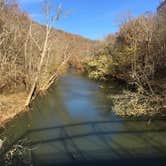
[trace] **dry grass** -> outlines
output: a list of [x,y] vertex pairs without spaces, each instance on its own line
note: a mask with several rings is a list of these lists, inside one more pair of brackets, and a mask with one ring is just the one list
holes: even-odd
[[155,115],[166,116],[166,95],[160,96],[161,95],[150,96],[146,96],[141,94],[128,91],[125,91],[123,94],[119,95],[112,96],[110,97],[113,101],[114,105],[114,111],[117,115],[124,116],[133,116],[137,117],[144,116],[153,116]]
[[28,95],[24,92],[19,92],[19,93],[4,95],[0,95],[0,127],[1,127],[7,122],[11,119],[13,118],[19,113],[25,110],[25,103],[27,96]]
[[[89,51],[94,42],[90,40],[77,35],[72,34],[59,30],[53,28],[49,29],[50,34],[46,32],[48,32],[47,27],[32,21],[27,14],[21,11],[18,4],[12,1],[7,3],[3,4],[3,7],[0,3],[0,127],[7,121],[12,118],[20,112],[24,110],[24,107],[27,95],[25,91],[28,93],[32,88],[34,84],[34,80],[37,79],[35,87],[36,93],[44,89],[48,89],[52,82],[59,77],[63,73],[62,70],[68,68],[68,63],[76,66],[79,59],[83,59],[83,55]],[[18,91],[23,91],[22,93],[3,95],[9,92],[11,93],[15,93]],[[47,39],[47,43],[44,49],[45,37],[47,33]],[[43,61],[44,62],[39,65],[38,63]],[[41,70],[39,73],[39,69]]]

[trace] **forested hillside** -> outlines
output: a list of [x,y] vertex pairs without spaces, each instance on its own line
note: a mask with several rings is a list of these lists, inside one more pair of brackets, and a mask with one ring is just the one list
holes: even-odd
[[[115,34],[111,34],[102,42],[98,46],[92,54],[91,60],[85,65],[88,74],[90,78],[98,80],[107,80],[107,81],[111,78],[123,80],[129,85],[130,89],[132,89],[137,93],[131,93],[127,92],[122,96],[115,100],[115,104],[117,113],[124,115],[133,115],[138,114],[138,115],[158,113],[165,112],[166,106],[166,48],[166,1],[163,1],[158,8],[155,15],[149,12],[136,18],[131,15],[127,15],[123,16],[120,25],[119,31]],[[119,98],[124,98],[120,101]]]
[[[165,1],[158,6],[155,15],[149,12],[138,17],[134,17],[131,15],[126,15],[122,17],[118,33],[107,35],[104,41],[94,41],[75,35],[54,28],[54,24],[59,18],[62,13],[62,9],[58,7],[52,20],[49,20],[46,26],[40,24],[33,21],[26,13],[21,11],[17,3],[8,3],[5,1],[0,1],[0,89],[0,112],[1,110],[0,120],[5,119],[12,114],[15,115],[18,110],[24,109],[25,104],[27,107],[39,92],[47,90],[54,81],[69,67],[74,67],[81,71],[86,72],[90,78],[102,81],[109,81],[110,79],[119,80],[126,83],[129,90],[125,91],[122,96],[108,96],[114,101],[116,113],[123,115],[138,115],[162,113],[165,112],[166,95],[166,72],[166,12]],[[49,9],[45,3],[46,14]]]
[[[4,112],[10,110],[10,113],[17,112],[18,106],[25,104],[25,101],[29,94],[26,104],[30,103],[31,98],[35,96],[39,91],[47,89],[53,82],[56,79],[64,72],[68,65],[72,65],[80,69],[82,68],[82,63],[80,60],[86,53],[87,55],[89,51],[93,46],[93,41],[84,38],[80,36],[71,34],[60,30],[56,30],[53,26],[48,23],[47,26],[41,25],[31,20],[31,19],[26,13],[21,11],[17,3],[8,3],[5,1],[1,1],[0,12],[0,96],[0,110],[1,112],[0,119],[3,119],[3,114],[7,114]],[[53,23],[59,20],[59,15],[61,15],[61,9],[59,8],[54,15],[55,15]],[[46,9],[48,4],[45,4]],[[20,99],[19,94],[21,97]]]
[[[56,3],[61,1],[51,0],[0,0],[0,166],[65,165],[114,165],[119,166],[132,165],[147,166],[166,165],[166,127],[165,123],[166,113],[166,0],[161,2],[140,0],[102,0],[72,0],[64,1],[64,8],[73,7],[75,12],[68,21],[60,22],[62,27],[68,31],[87,36],[92,40],[57,29],[55,24],[67,15],[61,6]],[[133,9],[133,16],[130,11],[119,19],[115,18],[119,25],[113,26],[113,18],[116,14],[129,8]],[[30,17],[30,13],[37,15],[36,22]],[[109,34],[98,41],[97,35]],[[144,12],[151,9],[153,12]],[[29,13],[23,12],[24,8]],[[39,12],[38,7],[41,7]]]

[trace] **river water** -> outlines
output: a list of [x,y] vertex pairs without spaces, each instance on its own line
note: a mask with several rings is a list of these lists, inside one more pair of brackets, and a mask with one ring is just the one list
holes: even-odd
[[31,154],[31,160],[34,165],[58,165],[62,164],[81,165],[87,165],[87,163],[93,165],[114,165],[127,165],[131,164],[138,165],[145,165],[149,164],[154,165],[166,165],[165,161],[166,157],[166,124],[164,120],[155,119],[148,123],[147,121],[139,119],[126,119],[116,116],[111,109],[112,104],[107,98],[107,93],[120,93],[121,89],[114,83],[110,83],[109,87],[106,85],[102,85],[77,74],[67,74],[60,79],[57,84],[52,86],[47,94],[35,100],[30,111],[22,114],[12,121],[7,128],[2,134],[7,137],[9,141],[16,144],[18,140],[27,141],[28,143],[28,147],[32,149]]

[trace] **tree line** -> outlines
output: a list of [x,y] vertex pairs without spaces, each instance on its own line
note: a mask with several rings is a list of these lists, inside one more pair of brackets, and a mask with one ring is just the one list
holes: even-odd
[[161,110],[161,108],[166,108],[166,98],[165,94],[166,87],[165,83],[166,77],[166,1],[163,1],[157,9],[157,11],[155,14],[148,12],[142,15],[135,18],[130,14],[124,15],[121,20],[120,25],[119,31],[115,34],[111,34],[106,37],[105,41],[101,42],[94,50],[89,60],[85,64],[85,69],[88,74],[90,78],[98,80],[108,80],[112,78],[120,79],[133,86],[137,93],[136,98],[137,98],[136,102],[132,103],[132,109],[138,105],[143,103],[147,103],[145,110]]

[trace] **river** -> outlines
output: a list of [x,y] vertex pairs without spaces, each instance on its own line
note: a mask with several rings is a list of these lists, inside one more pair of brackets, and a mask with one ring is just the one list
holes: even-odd
[[149,165],[161,165],[165,162],[166,156],[166,124],[164,120],[154,119],[149,124],[146,120],[121,118],[115,115],[111,109],[112,104],[107,98],[107,93],[120,93],[121,89],[114,82],[109,86],[90,80],[83,76],[76,74],[67,74],[58,81],[59,82],[50,88],[47,94],[35,100],[31,107],[31,111],[22,114],[10,123],[2,135],[7,137],[10,142],[16,144],[19,140],[28,141],[28,147],[32,149],[31,154],[31,160],[33,164],[38,166],[45,165],[59,165],[63,164],[80,165],[80,164],[85,165],[89,164],[92,165],[114,165],[142,165]]

